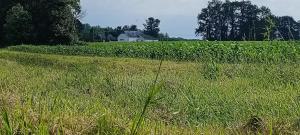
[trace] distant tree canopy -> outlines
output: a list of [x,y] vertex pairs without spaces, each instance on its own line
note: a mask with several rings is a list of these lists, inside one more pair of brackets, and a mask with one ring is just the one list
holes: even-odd
[[253,4],[249,1],[236,1],[232,2],[228,0],[224,2],[220,0],[211,0],[206,8],[202,9],[201,13],[198,16],[198,24],[199,26],[196,30],[196,34],[201,36],[207,40],[264,40],[281,39],[285,40],[300,39],[300,24],[291,17],[287,16],[281,17],[277,17],[272,14],[270,10],[266,7],[259,7]]
[[117,41],[118,36],[126,31],[137,31],[138,29],[136,25],[129,25],[119,26],[115,28],[110,27],[106,27],[104,28],[100,26],[92,26],[89,24],[82,24],[81,28],[79,32],[79,36],[80,40],[90,42],[100,42],[107,41],[105,42],[112,41]]
[[18,5],[13,6],[7,13],[5,21],[7,22],[3,25],[3,30],[5,34],[5,36],[4,38],[14,44],[19,44],[29,42],[31,39],[30,35],[32,31],[32,18],[29,12],[25,10],[24,9],[20,4],[16,4]]
[[144,33],[151,36],[155,37],[159,37],[160,27],[159,29],[160,21],[159,19],[156,19],[152,17],[151,17],[147,19],[145,24],[144,25],[145,29],[144,27]]
[[101,42],[106,41],[104,42],[113,41],[117,41],[118,36],[126,31],[143,31],[144,34],[157,38],[160,40],[166,40],[170,37],[169,36],[167,33],[163,34],[164,33],[159,33],[160,29],[159,28],[160,21],[159,19],[155,19],[152,17],[151,17],[146,20],[146,24],[144,24],[145,28],[144,30],[140,30],[137,26],[138,25],[129,25],[119,26],[115,28],[110,27],[106,27],[104,28],[100,26],[92,26],[89,24],[79,24],[79,36],[80,40],[90,42]]
[[80,5],[80,0],[35,0],[31,1],[17,0],[0,0],[0,42],[10,44],[30,43],[31,44],[70,44],[78,40],[77,29],[76,24],[79,22],[78,18],[81,12]]
[[[79,27],[81,28],[79,32],[79,37],[81,41],[92,42],[101,42],[105,41],[106,42],[113,41],[117,41],[118,36],[126,31],[143,31],[139,29],[138,29],[137,25],[129,25],[119,26],[115,28],[110,27],[106,27],[104,28],[100,26],[92,26],[89,24],[83,24]],[[163,34],[164,33],[159,33],[157,37],[155,37],[161,40],[166,40],[170,37],[169,36],[167,33]]]

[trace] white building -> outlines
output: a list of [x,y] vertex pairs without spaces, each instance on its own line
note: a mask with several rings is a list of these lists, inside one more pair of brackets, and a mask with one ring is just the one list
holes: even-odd
[[121,42],[144,42],[142,41],[147,42],[155,42],[159,41],[159,40],[155,38],[148,35],[143,34],[143,32],[139,31],[125,31],[124,33],[119,35],[118,37],[118,41]]

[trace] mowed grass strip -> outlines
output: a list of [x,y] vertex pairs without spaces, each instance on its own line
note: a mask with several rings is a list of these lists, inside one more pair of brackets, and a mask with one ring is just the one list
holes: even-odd
[[[7,112],[11,129],[15,132],[41,134],[129,134],[134,119],[142,109],[144,101],[157,73],[160,61],[126,58],[67,56],[17,52],[0,50],[0,101],[2,113]],[[158,95],[159,100],[150,106],[146,116],[146,120],[141,127],[139,134],[196,134],[200,133],[211,134],[226,134],[230,133],[243,134],[247,128],[247,123],[261,119],[263,132],[294,133],[299,131],[297,125],[300,114],[299,108],[300,104],[300,68],[297,64],[289,63],[270,64],[266,63],[244,63],[236,64],[209,62],[181,62],[163,61],[158,80],[163,86],[161,91]],[[0,127],[4,127],[6,123],[2,116]],[[7,133],[4,128],[0,128],[1,133]]]

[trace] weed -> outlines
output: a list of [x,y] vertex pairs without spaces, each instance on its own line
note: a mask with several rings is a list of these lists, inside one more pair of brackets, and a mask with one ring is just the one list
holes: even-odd
[[220,75],[220,67],[218,66],[216,62],[212,61],[210,62],[205,62],[204,64],[203,71],[203,75],[205,79],[216,80]]
[[13,135],[13,129],[9,119],[9,117],[8,113],[5,108],[2,112],[2,117],[4,129],[3,128],[4,131],[3,132],[8,135]]
[[142,126],[142,123],[144,119],[147,112],[147,110],[150,105],[155,103],[159,99],[156,99],[157,94],[160,92],[163,86],[162,84],[157,85],[158,81],[158,77],[161,70],[162,63],[163,61],[161,60],[159,67],[159,69],[153,84],[150,88],[149,91],[148,96],[147,96],[142,110],[139,116],[138,115],[136,122],[135,120],[131,129],[131,135],[137,135],[138,133],[139,128]]

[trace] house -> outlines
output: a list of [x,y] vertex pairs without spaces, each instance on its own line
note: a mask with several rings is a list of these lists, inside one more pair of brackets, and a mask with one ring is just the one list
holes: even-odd
[[155,42],[159,41],[159,40],[151,36],[147,35],[146,35],[141,31],[125,31],[124,33],[119,35],[118,37],[118,41],[121,42]]

